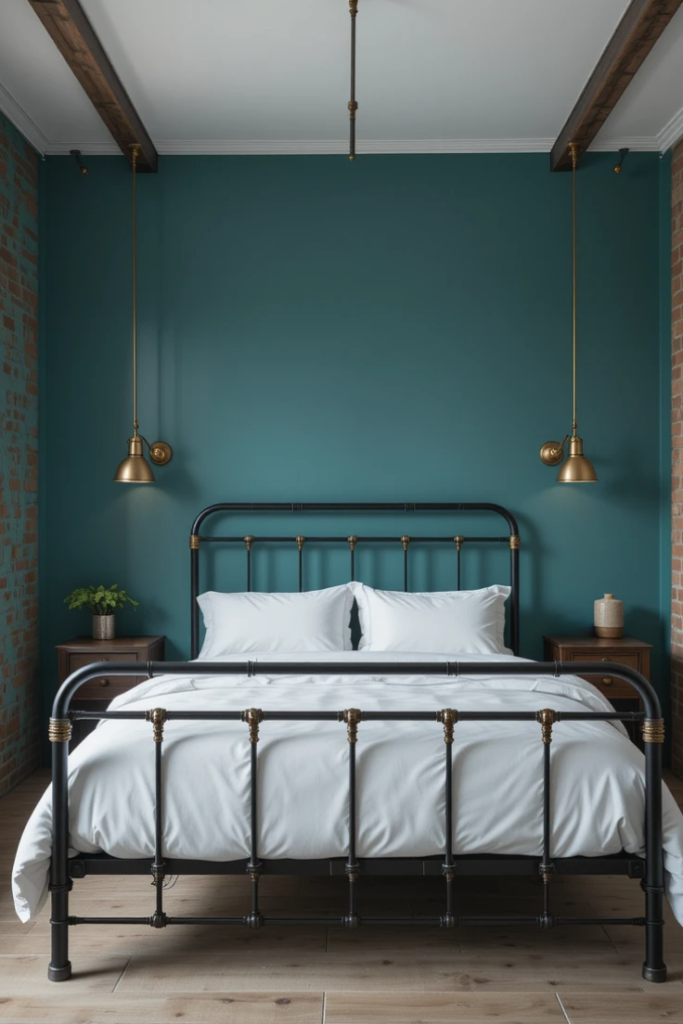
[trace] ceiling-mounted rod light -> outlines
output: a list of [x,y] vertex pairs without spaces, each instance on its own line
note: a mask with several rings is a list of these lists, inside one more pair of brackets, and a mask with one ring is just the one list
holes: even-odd
[[138,431],[137,400],[137,162],[141,147],[134,143],[131,147],[132,177],[133,181],[132,192],[132,321],[133,373],[133,436],[128,441],[128,455],[120,464],[114,477],[114,482],[139,483],[149,483],[155,481],[154,473],[144,457],[143,442],[148,446],[150,459],[157,465],[165,465],[172,458],[172,449],[168,444],[158,441],[151,445]]
[[349,0],[349,9],[351,20],[351,64],[350,87],[350,100],[348,105],[350,120],[350,133],[349,160],[353,161],[356,159],[355,142],[355,131],[356,113],[358,106],[355,97],[356,46],[356,19],[358,11],[358,0]]
[[540,456],[546,465],[554,466],[563,461],[565,444],[569,440],[569,454],[567,460],[558,473],[557,482],[597,482],[597,476],[593,466],[583,453],[583,442],[577,433],[577,253],[576,200],[576,175],[578,159],[578,145],[573,141],[569,146],[572,164],[572,328],[573,342],[572,346],[573,390],[572,433],[565,436],[563,442],[548,442],[541,447]]
[[625,158],[631,150],[627,147],[623,147],[619,149],[619,158],[618,162],[613,169],[615,174],[619,175],[622,173],[623,165]]
[[81,175],[86,176],[88,175],[88,170],[83,163],[81,157],[81,151],[77,149],[71,149],[70,154],[75,160],[81,174]]

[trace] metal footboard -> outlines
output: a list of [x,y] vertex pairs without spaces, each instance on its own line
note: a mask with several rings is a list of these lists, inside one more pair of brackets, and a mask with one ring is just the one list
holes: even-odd
[[[544,708],[534,711],[459,711],[453,708],[423,711],[365,711],[356,708],[326,711],[270,711],[258,708],[236,711],[176,711],[159,708],[149,711],[102,711],[70,710],[70,702],[80,686],[99,675],[141,676],[141,664],[121,663],[92,664],[68,677],[56,696],[48,733],[52,743],[53,817],[53,848],[50,873],[52,958],[47,973],[51,981],[64,981],[71,975],[68,953],[68,927],[83,924],[143,924],[158,928],[179,924],[243,925],[253,929],[266,925],[336,924],[347,927],[431,925],[446,928],[491,925],[535,926],[627,924],[644,927],[646,944],[643,978],[655,982],[666,981],[663,947],[662,753],[664,727],[658,697],[650,684],[637,672],[617,663],[569,663],[559,662],[481,663],[291,663],[246,661],[242,663],[150,662],[144,667],[149,678],[160,674],[193,675],[397,675],[462,676],[551,674],[557,676],[606,672],[631,684],[643,702],[644,712],[567,712]],[[611,721],[642,721],[646,763],[645,860],[625,855],[600,858],[553,858],[551,849],[550,752],[554,725],[566,721]],[[326,721],[346,724],[348,747],[349,823],[348,856],[323,862],[261,861],[258,848],[258,731],[272,721]],[[250,741],[250,855],[247,861],[223,863],[164,859],[162,763],[165,722],[179,720],[244,721]],[[470,721],[537,721],[543,753],[543,837],[541,858],[470,855],[455,860],[453,850],[452,749],[458,723]],[[361,859],[356,856],[357,818],[356,791],[356,749],[363,721],[423,722],[441,724],[444,746],[445,846],[442,857]],[[104,855],[69,857],[68,747],[73,719],[147,720],[151,723],[155,762],[155,844],[153,860],[122,860]],[[633,918],[566,918],[552,914],[549,882],[554,873],[589,874],[624,873],[640,878],[645,895],[645,916]],[[259,880],[264,873],[306,873],[324,863],[326,873],[346,875],[348,890],[347,912],[339,917],[269,917],[262,914],[259,899]],[[167,873],[233,874],[247,872],[251,881],[251,909],[247,915],[232,917],[168,917],[163,906],[163,882]],[[518,874],[534,870],[542,881],[542,904],[536,917],[463,917],[456,914],[453,883],[456,874]],[[360,874],[398,873],[442,874],[445,883],[443,913],[434,917],[365,917],[359,912],[357,882]],[[71,879],[86,874],[135,874],[151,872],[155,891],[155,910],[147,917],[69,917]]]

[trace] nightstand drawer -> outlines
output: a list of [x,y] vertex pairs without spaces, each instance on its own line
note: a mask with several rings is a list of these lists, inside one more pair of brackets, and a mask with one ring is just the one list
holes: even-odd
[[[545,660],[567,662],[610,662],[622,665],[638,672],[649,682],[651,645],[628,635],[617,638],[604,638],[593,636],[546,635],[543,639]],[[619,679],[605,671],[602,675],[598,673],[583,676],[591,683],[610,701],[618,712],[630,712],[642,709],[637,691],[626,681]],[[642,733],[635,722],[629,722],[626,727],[632,740],[642,749]]]
[[[145,677],[114,676],[110,677],[104,675],[96,677],[82,686],[77,692],[74,701],[87,700],[111,700],[116,696],[125,692],[142,681]],[[68,674],[99,661],[138,662],[137,655],[133,652],[117,652],[115,656],[111,654],[98,656],[82,653],[71,653],[68,657]]]
[[[123,636],[106,641],[96,640],[90,637],[76,637],[68,643],[57,645],[59,662],[58,675],[60,684],[75,671],[99,662],[119,662],[137,664],[142,675],[128,676],[110,676],[105,672],[84,684],[75,694],[72,706],[81,710],[104,711],[112,700],[147,679],[144,669],[146,661],[164,661],[165,637],[158,635],[142,636]],[[70,750],[74,749],[83,738],[96,727],[96,720],[75,720]]]
[[[631,685],[625,681],[610,675],[586,675],[582,677],[596,686],[609,698],[624,699],[638,699],[637,693]],[[621,664],[637,671],[641,671],[641,660],[639,654],[625,654],[620,652],[596,658],[595,653],[585,652],[574,652],[571,661],[582,661],[597,660]]]

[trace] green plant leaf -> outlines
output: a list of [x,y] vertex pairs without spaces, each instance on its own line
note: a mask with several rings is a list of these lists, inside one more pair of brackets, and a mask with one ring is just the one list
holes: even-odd
[[71,611],[87,607],[94,614],[104,615],[113,613],[117,608],[121,608],[128,604],[135,608],[140,604],[129,596],[125,590],[119,590],[117,583],[107,588],[103,585],[96,586],[92,585],[85,588],[77,588],[63,600]]

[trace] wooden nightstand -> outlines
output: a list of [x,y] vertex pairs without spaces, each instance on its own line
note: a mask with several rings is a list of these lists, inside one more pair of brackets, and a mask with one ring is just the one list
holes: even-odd
[[[627,635],[617,639],[590,636],[550,636],[544,636],[544,659],[548,661],[611,661],[633,668],[650,681],[650,652],[653,646]],[[640,710],[641,704],[635,690],[625,681],[605,675],[587,675],[583,677],[596,686],[618,711]],[[632,740],[642,748],[640,728],[637,723],[625,723]]]
[[[95,640],[90,637],[78,637],[64,644],[57,645],[59,685],[73,672],[90,664],[101,661],[143,662],[151,660],[164,661],[165,636],[118,637],[112,640]],[[146,679],[145,675],[137,677],[97,677],[80,687],[71,706],[83,710],[105,710],[112,699]],[[73,736],[70,746],[71,750],[99,723],[95,721],[74,721]]]

